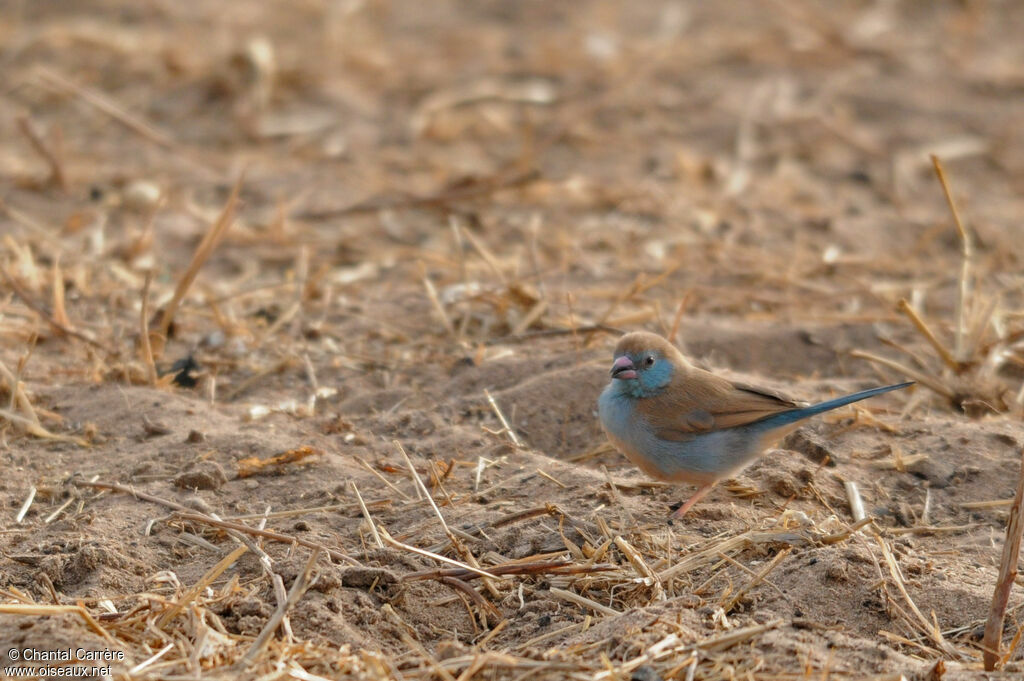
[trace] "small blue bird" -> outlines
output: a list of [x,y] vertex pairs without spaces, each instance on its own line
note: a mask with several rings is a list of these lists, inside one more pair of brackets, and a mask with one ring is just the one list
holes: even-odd
[[598,400],[600,420],[611,443],[644,472],[658,480],[696,484],[699,490],[673,515],[680,518],[720,480],[735,474],[750,464],[766,449],[776,443],[810,417],[870,397],[913,385],[909,382],[871,389],[808,406],[767,391],[733,382],[691,365],[671,343],[656,334],[635,331],[622,337],[615,349],[610,382]]

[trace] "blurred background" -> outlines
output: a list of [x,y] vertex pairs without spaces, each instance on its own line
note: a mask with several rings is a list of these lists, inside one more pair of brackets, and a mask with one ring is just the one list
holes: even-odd
[[[287,247],[311,246],[313,269],[370,262],[401,271],[403,255],[446,257],[455,247],[448,217],[457,215],[501,257],[534,246],[532,266],[547,272],[553,308],[564,314],[564,292],[590,285],[628,285],[637,271],[675,271],[668,282],[675,297],[692,290],[691,311],[796,315],[861,309],[872,276],[904,281],[946,271],[959,249],[927,154],[938,154],[952,170],[963,207],[1001,267],[1012,271],[1022,246],[1013,236],[1020,207],[1024,144],[1020,138],[1023,14],[1014,2],[763,2],[570,3],[234,2],[7,2],[0,15],[3,85],[1,166],[5,231],[13,236],[42,230],[68,251],[63,264],[120,253],[125,276],[139,289],[139,268],[165,266],[205,225],[243,166],[246,233],[275,237],[274,257],[288,259]],[[145,243],[137,237],[157,196],[164,204]],[[844,276],[822,292],[810,284],[837,267]]]

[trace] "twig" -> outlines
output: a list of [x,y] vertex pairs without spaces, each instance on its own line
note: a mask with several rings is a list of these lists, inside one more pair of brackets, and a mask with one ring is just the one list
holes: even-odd
[[1011,589],[1017,576],[1017,567],[1024,526],[1022,522],[1022,504],[1024,504],[1024,447],[1021,451],[1022,460],[1015,497],[1010,512],[1000,565],[999,575],[994,592],[982,640],[984,666],[986,671],[993,671],[1000,657],[1001,640],[1005,613]]
[[231,390],[226,391],[222,399],[225,402],[230,402],[250,388],[259,381],[269,375],[280,372],[292,365],[293,361],[292,357],[286,357],[268,367],[263,368],[234,386]]
[[484,243],[477,238],[470,230],[465,230],[463,234],[491,270],[502,285],[506,285],[507,281],[505,276],[502,271],[500,264],[497,258]]
[[707,650],[714,650],[727,648],[737,644],[759,634],[775,628],[782,624],[782,620],[774,620],[765,624],[756,625],[752,625],[710,637],[698,642],[697,645],[700,649]]
[[541,298],[535,303],[519,321],[513,329],[511,335],[519,335],[531,326],[547,312],[549,306],[547,299]]
[[1013,505],[1015,499],[1000,499],[998,500],[992,500],[973,502],[964,502],[960,504],[961,508],[969,510],[975,510],[1007,507]]
[[568,625],[568,626],[552,630],[518,644],[515,648],[521,652],[525,652],[535,650],[535,646],[542,641],[562,635],[579,628],[589,626],[590,618],[588,615],[583,621]]
[[413,479],[414,485],[420,494],[427,499],[439,520],[445,533],[451,537],[451,531],[433,499],[432,495],[423,482],[411,461],[411,460],[404,448],[398,440],[394,440],[393,442],[405,461]]
[[497,620],[504,620],[501,612],[470,585],[458,578],[449,576],[442,576],[439,581],[453,588],[469,597],[482,611],[489,613]]
[[83,487],[113,491],[122,493],[172,509],[193,514],[194,510],[172,500],[167,499],[136,490],[129,486],[118,483],[110,483],[95,481],[73,480],[70,482],[77,487]]
[[605,477],[606,482],[609,486],[612,498],[615,504],[623,511],[631,525],[637,525],[636,519],[630,511],[628,506],[623,501],[617,486],[611,476],[606,466],[602,464],[601,469]]
[[899,535],[910,534],[927,535],[947,533],[964,532],[979,526],[978,522],[963,525],[945,526],[923,525],[916,525],[912,527],[896,527],[884,528],[883,532],[887,535]]
[[845,529],[838,532],[827,535],[818,539],[817,542],[823,545],[832,545],[846,540],[862,528],[873,522],[874,518],[869,516],[864,518]]
[[[274,518],[283,518],[322,512],[341,510],[351,510],[360,508],[358,504],[344,503],[339,503],[310,507],[306,507],[269,512],[233,515],[220,518],[221,520],[230,521],[236,521],[258,519],[264,520]],[[387,499],[375,502],[371,502],[366,506],[383,506],[391,504],[391,500]]]
[[282,543],[303,545],[308,548],[320,550],[334,560],[338,560],[354,566],[361,566],[357,560],[341,552],[321,544],[294,536],[263,529],[254,528],[243,524],[220,520],[193,511],[189,510],[176,514],[179,518],[207,524],[212,526],[230,530],[234,530]]

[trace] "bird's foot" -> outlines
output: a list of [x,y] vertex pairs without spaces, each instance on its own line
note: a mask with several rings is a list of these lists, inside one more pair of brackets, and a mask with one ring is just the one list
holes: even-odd
[[712,483],[701,487],[695,492],[693,496],[671,515],[671,519],[675,520],[681,518],[700,500],[710,492],[714,485]]

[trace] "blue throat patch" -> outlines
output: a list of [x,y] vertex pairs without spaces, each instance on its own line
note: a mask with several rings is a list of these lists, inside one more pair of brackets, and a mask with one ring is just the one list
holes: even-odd
[[637,357],[629,356],[637,368],[637,379],[621,380],[617,381],[617,391],[634,398],[646,398],[654,396],[661,392],[671,381],[673,373],[673,367],[670,361],[658,356],[654,365],[648,368],[642,368],[642,356]]

